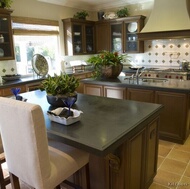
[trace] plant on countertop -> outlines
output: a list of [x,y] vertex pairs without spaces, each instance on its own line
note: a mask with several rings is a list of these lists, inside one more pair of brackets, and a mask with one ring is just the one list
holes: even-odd
[[[101,77],[106,77],[106,75],[101,71],[105,71],[109,70],[109,72],[119,72],[117,73],[113,73],[113,76],[108,76],[108,78],[115,78],[119,75],[122,70],[123,66],[123,63],[128,60],[128,55],[126,54],[120,54],[117,52],[116,52],[103,51],[99,54],[91,57],[86,61],[90,63],[94,66],[94,77],[98,78]],[[116,68],[116,71],[114,71],[112,70]]]
[[1,0],[0,3],[0,7],[3,8],[10,8],[13,2],[13,0]]
[[86,19],[87,16],[89,16],[88,12],[84,10],[83,11],[77,12],[74,16],[74,18],[79,19]]
[[45,90],[47,94],[47,97],[48,103],[54,106],[65,106],[64,101],[66,99],[69,97],[75,97],[76,100],[75,101],[76,103],[77,97],[76,89],[79,85],[79,79],[75,78],[74,76],[70,76],[66,74],[62,73],[60,75],[54,74],[54,76],[52,76],[48,75],[46,79],[42,81],[40,88],[41,92]]
[[48,75],[46,79],[42,81],[40,88],[43,92],[44,89],[48,95],[58,96],[59,95],[65,95],[72,96],[76,89],[79,85],[79,80],[73,76],[70,76],[66,74],[62,73],[60,75],[54,74],[54,76],[53,77],[49,75]]
[[118,10],[116,13],[119,18],[126,17],[129,15],[129,12],[127,7],[125,7],[123,8]]

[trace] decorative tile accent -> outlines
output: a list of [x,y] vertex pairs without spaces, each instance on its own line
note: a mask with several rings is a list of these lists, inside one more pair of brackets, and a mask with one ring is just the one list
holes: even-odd
[[184,59],[188,61],[190,61],[190,39],[174,39],[170,40],[161,40],[145,41],[144,46],[144,53],[134,54],[130,54],[131,58],[131,64],[147,66],[148,67],[153,67],[157,66],[164,67],[170,67],[179,68],[179,63],[183,61]]

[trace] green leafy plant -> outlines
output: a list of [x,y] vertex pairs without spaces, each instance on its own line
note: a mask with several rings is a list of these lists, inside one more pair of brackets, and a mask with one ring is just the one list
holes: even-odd
[[119,18],[123,17],[127,17],[129,14],[128,8],[126,7],[123,8],[118,10],[116,13]]
[[13,0],[1,0],[0,3],[0,7],[5,8],[10,8],[12,3],[13,3]]
[[116,66],[123,63],[127,60],[128,60],[128,55],[126,54],[120,54],[117,52],[102,51],[100,54],[96,55],[93,56],[88,59],[87,62],[92,64],[94,67],[94,77],[99,77],[101,75],[102,67],[111,66]]
[[81,19],[86,19],[87,16],[89,16],[88,12],[84,10],[83,11],[77,12],[74,16],[74,18]]
[[45,90],[48,95],[56,96],[60,95],[64,95],[71,96],[73,95],[76,89],[79,85],[79,79],[75,78],[74,76],[70,76],[66,74],[62,73],[60,75],[54,74],[54,76],[53,77],[49,75],[48,75],[46,79],[42,81],[40,88],[41,91]]

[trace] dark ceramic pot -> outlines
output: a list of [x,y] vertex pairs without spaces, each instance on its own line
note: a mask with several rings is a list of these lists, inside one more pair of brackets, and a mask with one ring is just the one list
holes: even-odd
[[114,79],[118,77],[121,72],[123,68],[123,64],[119,63],[121,64],[119,64],[116,66],[108,66],[102,67],[102,73],[101,77],[104,78],[110,78]]
[[[64,100],[65,100],[69,97],[65,95],[60,96],[56,96],[48,95],[46,96],[47,98],[47,100],[49,104],[55,107],[65,107],[66,106],[64,102]],[[76,98],[76,99],[75,103],[77,100],[77,93],[75,93],[72,97]]]

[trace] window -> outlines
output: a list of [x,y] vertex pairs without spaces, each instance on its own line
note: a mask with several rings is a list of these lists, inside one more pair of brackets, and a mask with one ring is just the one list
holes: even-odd
[[49,67],[49,73],[57,72],[55,70],[59,67],[58,62],[58,54],[59,50],[58,46],[59,42],[58,43],[59,37],[59,32],[58,21],[54,21],[39,19],[28,18],[18,17],[13,17],[13,33],[15,49],[15,54],[17,69],[18,74],[27,75],[33,74],[32,63],[32,59],[34,54],[39,54],[43,55],[46,59],[48,63]]

